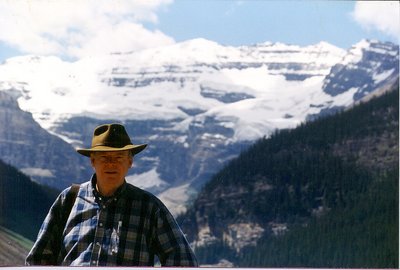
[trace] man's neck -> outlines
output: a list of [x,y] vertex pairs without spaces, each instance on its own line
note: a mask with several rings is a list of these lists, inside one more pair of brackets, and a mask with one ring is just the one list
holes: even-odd
[[119,187],[100,187],[97,183],[96,185],[96,189],[100,194],[101,195],[105,197],[111,197],[116,191]]
[[102,182],[97,179],[95,187],[97,191],[101,196],[106,197],[110,197],[114,195],[120,187],[124,184],[125,180],[124,179],[119,183],[117,185],[114,183]]

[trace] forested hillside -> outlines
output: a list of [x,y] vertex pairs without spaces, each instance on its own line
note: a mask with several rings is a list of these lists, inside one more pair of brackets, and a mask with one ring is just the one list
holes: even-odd
[[0,159],[0,225],[21,235],[31,240],[35,240],[41,224],[43,221],[46,214],[57,195],[57,191],[40,185],[31,181],[29,177],[20,172],[15,168],[4,163]]
[[267,236],[259,240],[257,247],[253,247],[243,251],[238,261],[238,265],[250,267],[259,266],[279,267],[362,268],[398,268],[398,180],[398,169],[384,176],[370,186],[364,193],[354,197],[354,203],[341,206],[331,210],[331,212],[319,218],[314,218],[305,226],[295,226],[285,235],[278,237]]
[[[389,93],[336,115],[305,124],[293,130],[280,131],[268,139],[262,139],[219,172],[204,188],[186,215],[179,218],[190,240],[194,242],[200,262],[204,264],[215,263],[222,259],[228,259],[238,266],[277,267],[380,267],[398,267],[398,201],[399,101],[398,84]],[[231,229],[245,226],[264,231],[259,240],[238,245],[243,239],[243,232]]]

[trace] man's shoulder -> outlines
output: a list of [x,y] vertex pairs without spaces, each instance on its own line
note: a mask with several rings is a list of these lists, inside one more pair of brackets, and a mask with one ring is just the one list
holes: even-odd
[[80,189],[84,188],[82,189],[88,189],[91,185],[91,181],[86,181],[88,182],[78,183],[71,183],[71,185],[67,187],[63,190],[62,191],[61,193],[67,193],[73,188],[79,187]]
[[[80,191],[81,193],[83,188],[83,190],[87,190],[90,188],[91,182],[89,181],[83,183],[77,184],[74,183],[69,186],[65,188],[60,192],[59,197],[62,200],[64,200],[66,196],[70,193],[73,188],[75,193],[75,191],[76,191],[79,197]],[[76,187],[73,187],[74,186]]]
[[152,193],[142,189],[129,183],[127,183],[126,186],[127,196],[135,200],[141,200],[139,201],[150,203],[159,205],[163,205],[163,203],[153,194]]
[[147,191],[140,188],[129,183],[126,183],[126,190],[129,195],[140,196],[151,197],[155,197],[155,195]]

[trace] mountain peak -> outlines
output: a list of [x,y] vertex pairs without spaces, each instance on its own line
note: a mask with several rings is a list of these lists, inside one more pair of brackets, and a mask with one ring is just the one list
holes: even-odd
[[313,45],[307,46],[310,48],[312,48],[322,50],[335,52],[344,53],[345,50],[336,46],[333,45],[325,41],[321,41]]
[[188,48],[195,47],[202,47],[200,48],[209,47],[220,47],[222,46],[218,43],[204,38],[194,38],[196,39],[192,39],[179,43],[177,43],[184,47],[190,47]]

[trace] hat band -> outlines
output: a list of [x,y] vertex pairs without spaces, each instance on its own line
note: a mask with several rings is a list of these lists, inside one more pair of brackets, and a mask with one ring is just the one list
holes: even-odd
[[107,143],[98,143],[94,145],[92,145],[92,148],[101,146],[115,148],[122,148],[127,146],[131,146],[132,145],[133,147],[133,144],[129,143],[125,144],[121,144],[109,143],[105,142]]

